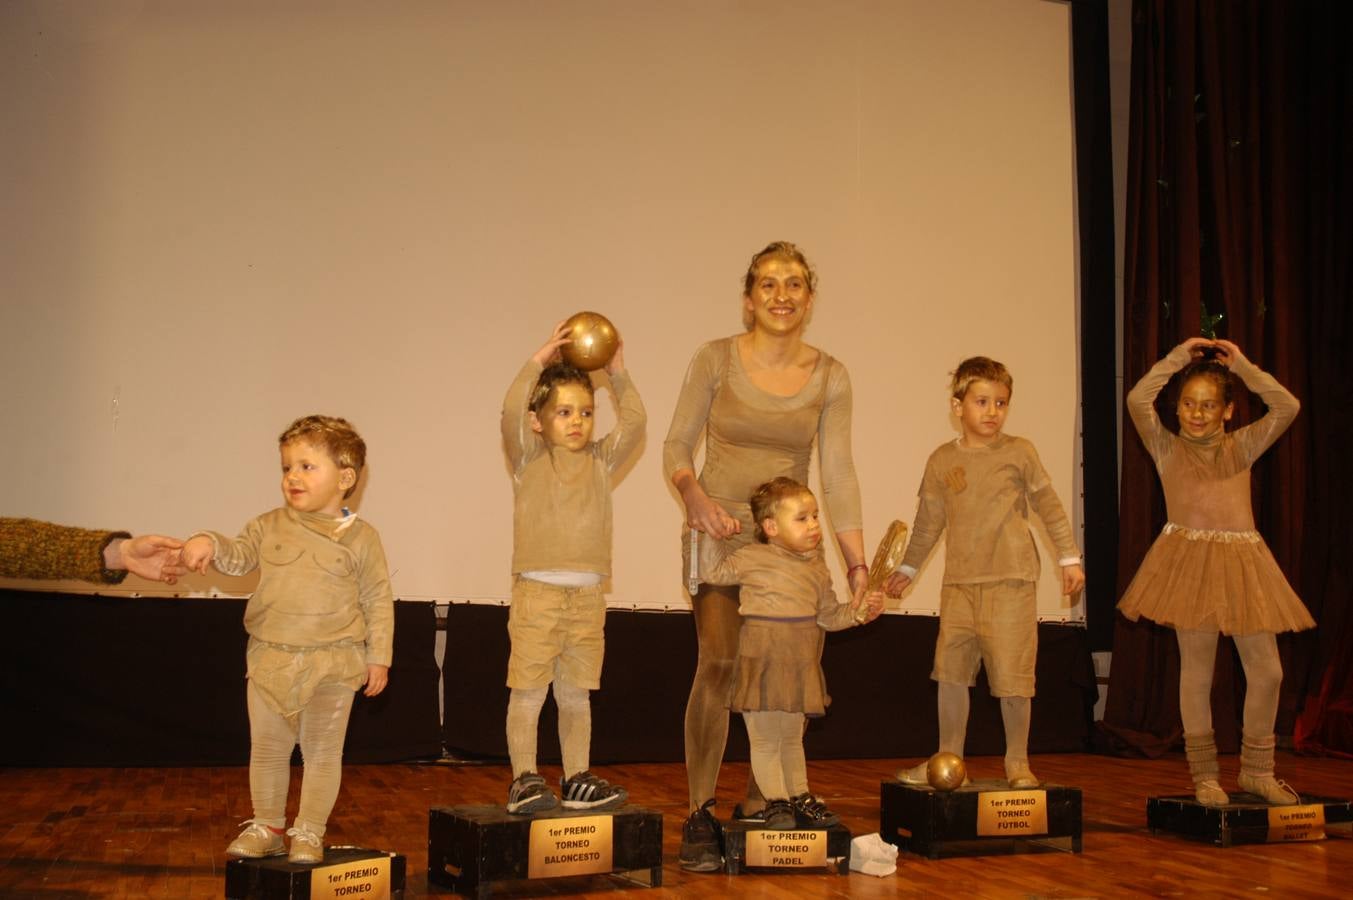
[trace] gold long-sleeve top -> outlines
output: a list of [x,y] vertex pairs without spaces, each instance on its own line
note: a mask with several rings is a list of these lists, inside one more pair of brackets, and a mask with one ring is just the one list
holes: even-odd
[[912,576],[947,530],[944,584],[968,584],[1010,580],[1037,581],[1041,567],[1028,519],[1031,511],[1041,518],[1064,566],[1081,562],[1070,523],[1032,444],[1027,439],[1001,434],[988,446],[966,447],[956,440],[939,446],[928,459],[920,490],[912,537],[899,570]]
[[734,336],[707,343],[697,350],[688,369],[664,445],[664,473],[668,480],[682,468],[695,471],[694,455],[703,432],[705,440],[704,461],[698,478],[707,494],[743,523],[747,536],[750,523],[749,498],[757,486],[778,476],[787,476],[807,485],[811,449],[815,439],[818,445],[823,499],[835,532],[862,529],[862,508],[851,443],[852,391],[846,367],[823,351],[807,384],[795,396],[783,397],[767,393],[752,383],[742,366]]
[[617,425],[609,434],[577,451],[549,445],[530,428],[529,399],[543,367],[529,359],[509,388],[504,401],[501,423],[503,440],[512,470],[514,497],[513,573],[551,570],[610,574],[612,547],[612,475],[641,448],[647,422],[645,408],[627,372],[610,375],[611,392],[617,405]]
[[815,618],[819,626],[828,631],[839,631],[857,624],[848,604],[838,603],[820,546],[809,553],[797,553],[774,544],[754,542],[728,554],[726,542],[708,539],[699,542],[701,576],[705,582],[717,585],[741,585],[739,611],[742,616],[775,619],[801,619]]
[[260,580],[245,609],[244,625],[251,636],[268,644],[297,648],[343,645],[364,646],[365,664],[391,664],[394,626],[393,595],[382,545],[375,529],[360,519],[349,521],[280,507],[250,520],[234,540],[215,532],[201,532],[214,542],[213,566],[227,575],[243,575],[259,567]]
[[1252,531],[1255,527],[1251,503],[1250,470],[1254,461],[1286,431],[1300,410],[1300,402],[1271,376],[1243,358],[1235,360],[1229,369],[1268,406],[1267,414],[1250,424],[1230,432],[1220,431],[1200,441],[1166,430],[1155,411],[1154,400],[1173,375],[1191,362],[1188,349],[1178,346],[1149,370],[1127,395],[1128,412],[1160,476],[1170,523],[1197,531]]

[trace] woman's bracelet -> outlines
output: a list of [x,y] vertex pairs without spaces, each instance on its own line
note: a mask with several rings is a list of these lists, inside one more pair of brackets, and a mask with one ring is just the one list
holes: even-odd
[[852,573],[857,570],[863,570],[867,573],[869,571],[869,567],[864,562],[848,567],[847,574],[848,579]]

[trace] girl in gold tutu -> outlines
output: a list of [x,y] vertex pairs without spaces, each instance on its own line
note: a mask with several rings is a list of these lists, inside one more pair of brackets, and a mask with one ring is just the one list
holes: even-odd
[[[1288,428],[1299,410],[1299,402],[1270,375],[1258,368],[1231,341],[1192,338],[1175,348],[1140,380],[1127,397],[1128,411],[1161,477],[1169,520],[1147,554],[1118,606],[1130,621],[1144,617],[1175,629],[1180,649],[1180,706],[1187,757],[1199,804],[1222,807],[1230,800],[1221,788],[1209,699],[1219,632],[1233,637],[1248,681],[1243,714],[1240,787],[1273,805],[1297,804],[1297,793],[1274,777],[1274,730],[1282,671],[1274,634],[1310,628],[1315,624],[1255,528],[1250,496],[1250,469],[1256,459]],[[1234,374],[1269,407],[1264,417],[1231,433],[1224,430],[1233,413],[1232,386]],[[1164,428],[1156,414],[1153,401],[1173,375],[1182,370],[1177,435]],[[1207,348],[1215,349],[1215,359],[1202,358]]]

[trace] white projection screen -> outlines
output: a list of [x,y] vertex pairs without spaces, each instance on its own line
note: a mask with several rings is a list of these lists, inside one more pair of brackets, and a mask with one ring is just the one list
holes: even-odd
[[[661,473],[661,446],[688,360],[701,342],[739,332],[741,276],[752,253],[774,239],[799,242],[821,274],[809,340],[845,362],[855,385],[854,456],[863,489],[869,554],[892,518],[911,521],[926,456],[957,433],[947,405],[947,375],[964,355],[985,354],[1006,362],[1016,381],[1007,431],[1031,438],[1079,529],[1077,266],[1069,6],[1046,0],[650,0],[479,2],[10,1],[1,5],[0,281],[3,370],[0,513],[91,526],[181,534],[206,527],[234,534],[249,518],[281,503],[275,437],[296,416],[319,411],[351,418],[369,443],[369,465],[356,508],[381,531],[400,599],[500,603],[509,597],[512,493],[497,424],[506,385],[559,319],[584,308],[607,313],[625,336],[627,362],[651,416],[644,454],[616,489],[613,607],[686,610],[678,561],[682,511]],[[130,579],[114,589],[60,582],[41,588],[155,595],[241,595],[256,582],[213,575],[171,587]],[[935,614],[944,560],[938,549],[899,611]],[[1046,619],[1083,619],[1061,596],[1047,540],[1039,610]],[[600,431],[615,420],[603,393]]]

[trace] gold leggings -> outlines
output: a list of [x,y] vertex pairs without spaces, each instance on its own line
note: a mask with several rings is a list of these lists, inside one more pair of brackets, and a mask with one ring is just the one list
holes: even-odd
[[[720,768],[725,750],[730,716],[728,705],[742,619],[739,613],[739,592],[737,588],[703,585],[691,600],[698,641],[697,665],[685,715],[685,756],[691,809],[695,810],[714,797]],[[749,780],[744,808],[749,812],[761,809],[764,803],[754,775]]]

